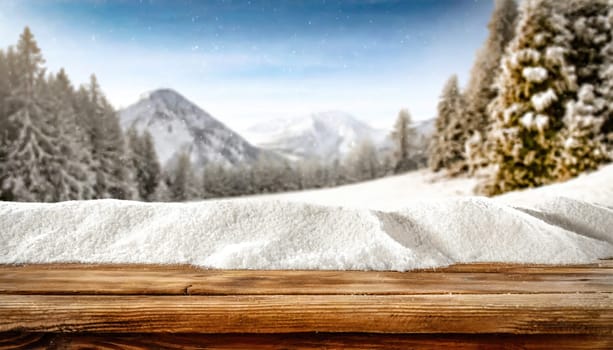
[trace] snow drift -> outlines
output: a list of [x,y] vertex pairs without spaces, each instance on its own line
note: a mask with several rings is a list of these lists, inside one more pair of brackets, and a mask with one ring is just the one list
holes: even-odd
[[0,223],[4,228],[0,236],[0,263],[48,263],[59,262],[189,264],[212,268],[237,269],[278,269],[405,270],[443,266],[455,263],[494,262],[565,264],[586,263],[613,256],[613,238],[609,228],[613,226],[613,209],[568,198],[539,203],[540,207],[517,208],[486,198],[467,197],[407,202],[404,209],[390,212],[353,208],[330,207],[273,201],[219,201],[184,203],[145,203],[112,200],[78,201],[53,204],[0,202]]

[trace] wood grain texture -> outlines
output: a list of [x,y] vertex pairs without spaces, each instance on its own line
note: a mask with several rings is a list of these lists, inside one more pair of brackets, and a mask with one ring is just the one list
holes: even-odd
[[587,293],[583,294],[518,294],[382,296],[362,295],[290,295],[256,296],[61,296],[35,295],[4,295],[0,297],[0,331],[55,332],[112,332],[244,333],[339,332],[404,333],[472,333],[551,334],[613,334],[613,293]]
[[394,272],[330,271],[277,271],[209,270],[187,266],[73,265],[51,265],[7,266],[0,266],[0,294],[101,295],[318,295],[368,294],[373,295],[456,294],[539,293],[591,293],[600,292],[613,293],[613,268],[588,266],[574,267],[499,266],[500,272],[480,272],[479,268],[488,271],[493,267],[474,265],[436,271],[421,271],[404,273]]
[[190,266],[168,265],[97,265],[63,264],[12,266],[0,265],[0,349],[205,349],[274,349],[281,348],[406,349],[410,348],[439,349],[443,347],[466,349],[498,348],[509,349],[613,349],[613,260],[604,260],[597,264],[566,266],[496,264],[470,264],[409,272],[208,270]]
[[497,334],[480,336],[440,334],[434,335],[358,334],[354,333],[342,334],[320,333],[260,334],[215,334],[211,335],[197,334],[113,334],[71,333],[67,334],[23,333],[0,333],[0,350],[9,349],[134,349],[250,349],[254,350],[269,349],[395,349],[439,349],[443,348],[466,349],[606,349],[613,349],[613,338],[604,336],[584,335],[529,335],[513,336]]

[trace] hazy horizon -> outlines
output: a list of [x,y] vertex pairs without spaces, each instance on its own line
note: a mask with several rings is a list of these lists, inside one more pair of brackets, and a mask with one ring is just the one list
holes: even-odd
[[445,80],[452,74],[457,73],[462,83],[466,81],[476,52],[485,39],[492,1],[419,0],[413,1],[378,0],[331,2],[298,1],[294,2],[224,1],[193,3],[186,1],[72,1],[0,0],[0,46],[5,47],[14,43],[25,26],[30,26],[45,56],[47,67],[53,72],[64,66],[76,85],[85,82],[91,72],[97,75],[104,91],[117,109],[138,101],[140,94],[160,88],[172,88],[232,128],[241,131],[252,124],[278,118],[293,117],[330,110],[346,112],[376,127],[390,127],[400,108],[409,108],[415,120],[434,118],[439,94]]

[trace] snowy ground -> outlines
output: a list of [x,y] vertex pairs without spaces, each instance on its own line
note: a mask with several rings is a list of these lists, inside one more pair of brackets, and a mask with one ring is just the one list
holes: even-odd
[[306,203],[331,206],[338,206],[356,208],[364,208],[380,210],[391,210],[403,208],[409,200],[429,199],[471,195],[476,184],[475,180],[466,178],[447,179],[439,174],[434,174],[426,170],[421,170],[402,175],[394,176],[361,183],[341,186],[333,188],[253,196],[245,199],[252,200],[275,200]]
[[[356,208],[365,208],[384,211],[397,210],[405,207],[408,201],[466,196],[474,196],[473,191],[477,183],[474,179],[462,177],[450,179],[427,170],[421,170],[404,174],[361,183],[342,186],[333,188],[245,197],[246,200],[274,200]],[[613,207],[613,164],[601,168],[599,171],[584,175],[566,182],[534,189],[513,192],[494,198],[499,202],[512,205],[532,205],[547,199],[561,196]]]
[[565,183],[511,194],[492,199],[462,196],[469,193],[474,183],[466,179],[434,181],[433,175],[422,172],[333,189],[233,200],[180,203],[144,203],[110,200],[52,204],[0,202],[0,263],[57,262],[144,263],[185,263],[214,268],[403,270],[471,262],[503,262],[564,264],[593,262],[613,255],[613,164],[596,172]]

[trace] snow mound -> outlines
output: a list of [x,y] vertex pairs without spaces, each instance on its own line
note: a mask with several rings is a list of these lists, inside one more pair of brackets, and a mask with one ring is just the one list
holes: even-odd
[[389,212],[354,208],[328,207],[307,204],[260,200],[215,201],[184,203],[145,203],[112,200],[78,201],[51,204],[0,202],[0,224],[4,228],[0,234],[0,263],[52,263],[56,262],[189,264],[211,268],[238,269],[327,269],[350,270],[405,270],[445,266],[453,263],[494,262],[564,264],[588,263],[613,255],[613,233],[605,228],[613,227],[613,209],[570,198],[549,199],[535,206],[518,208],[490,199],[473,197],[408,201],[403,209]]

